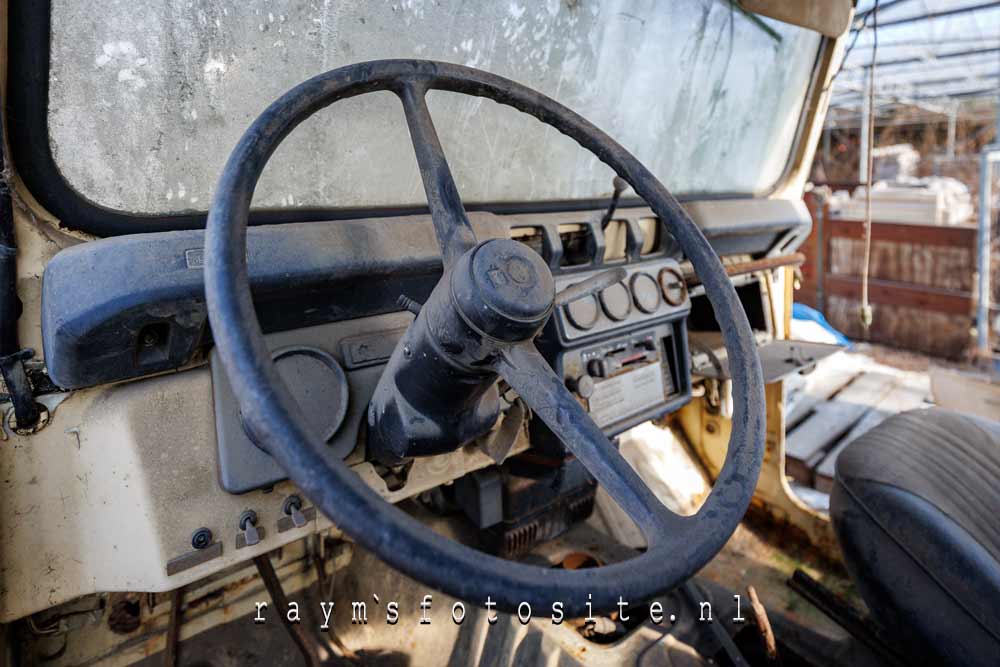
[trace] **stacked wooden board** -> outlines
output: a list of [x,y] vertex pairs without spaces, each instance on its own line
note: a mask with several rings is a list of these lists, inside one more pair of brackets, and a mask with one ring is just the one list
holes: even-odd
[[828,493],[832,487],[836,458],[849,443],[893,414],[927,406],[930,394],[929,378],[926,373],[900,370],[877,362],[861,354],[842,352],[822,361],[813,372],[802,379],[797,387],[790,383],[786,399],[786,473],[797,484]]

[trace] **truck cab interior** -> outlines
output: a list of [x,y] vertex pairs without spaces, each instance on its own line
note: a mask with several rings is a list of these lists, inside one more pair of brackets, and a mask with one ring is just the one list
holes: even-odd
[[[796,498],[784,474],[784,382],[839,348],[789,338],[797,253],[812,224],[801,194],[854,10],[851,2],[774,4],[762,1],[477,3],[5,1],[3,40],[3,438],[0,444],[0,616],[4,665],[633,664],[996,664],[1000,613],[1000,430],[996,423],[934,408],[893,417],[852,444],[840,460],[828,515]],[[798,593],[838,623],[834,633],[706,577],[706,567],[740,568],[730,537],[753,520],[776,550],[790,544],[853,581],[852,608],[811,579]],[[705,488],[685,496],[675,491],[684,474]],[[646,465],[624,453],[640,432]],[[652,475],[649,462],[669,451],[677,460]]]

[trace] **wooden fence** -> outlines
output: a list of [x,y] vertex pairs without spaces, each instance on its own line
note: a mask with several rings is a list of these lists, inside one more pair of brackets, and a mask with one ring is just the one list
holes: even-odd
[[952,359],[962,358],[970,347],[975,319],[975,291],[977,228],[972,224],[943,226],[879,221],[873,222],[869,290],[869,298],[873,308],[872,327],[866,333],[859,318],[862,267],[864,254],[864,224],[859,221],[830,218],[829,211],[808,195],[807,202],[813,215],[814,229],[802,249],[807,258],[802,270],[803,284],[795,299],[821,310],[832,325],[853,339],[872,341]]

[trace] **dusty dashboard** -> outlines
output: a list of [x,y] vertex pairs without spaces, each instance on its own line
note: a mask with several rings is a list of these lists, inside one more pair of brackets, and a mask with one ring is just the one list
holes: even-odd
[[[425,216],[295,224],[252,228],[248,235],[248,266],[259,317],[280,372],[317,430],[324,435],[327,458],[364,461],[364,413],[385,362],[413,316],[400,307],[400,295],[421,303],[440,277],[441,267],[431,225]],[[681,406],[691,397],[691,377],[687,319],[692,309],[680,253],[666,230],[646,207],[620,209],[614,220],[601,222],[601,210],[517,215],[469,214],[479,238],[515,238],[542,254],[560,290],[614,265],[626,268],[624,281],[558,309],[536,342],[548,361],[609,436]],[[110,383],[210,363],[218,450],[218,478],[224,490],[236,494],[271,487],[285,475],[248,432],[220,364],[213,353],[203,294],[201,232],[187,231],[119,237],[79,245],[58,254],[46,268],[43,286],[43,332],[47,369],[53,382],[65,390]],[[791,202],[756,201],[762,219],[751,225],[718,225],[719,213],[740,211],[729,202],[709,202],[693,212],[712,242],[728,251],[762,254],[779,250],[804,233],[801,212]],[[531,445],[542,454],[560,455],[565,449],[542,423],[530,420]]]
[[[34,436],[30,448],[3,448],[3,461],[39,481],[8,490],[9,508],[39,508],[31,521],[11,521],[3,552],[8,566],[6,620],[97,590],[171,590],[331,525],[288,481],[243,430],[223,373],[215,366],[203,292],[201,231],[119,236],[65,248],[48,263],[43,279],[42,328],[47,391],[39,397],[53,412],[56,425]],[[430,219],[417,216],[253,227],[248,234],[249,271],[259,319],[283,370],[304,393],[299,397],[328,438],[327,457],[341,458],[384,499],[395,503],[453,482],[455,497],[480,529],[496,538],[496,552],[512,555],[525,544],[523,535],[542,526],[532,508],[559,502],[566,522],[586,513],[594,482],[565,456],[558,468],[540,459],[560,459],[558,441],[534,421],[521,431],[512,453],[536,450],[501,470],[476,446],[414,461],[404,475],[382,471],[366,459],[362,412],[398,333],[413,319],[397,302],[400,294],[422,302],[440,277],[441,265]],[[469,216],[479,239],[515,237],[543,255],[560,288],[617,264],[626,268],[626,280],[606,293],[557,311],[537,341],[540,350],[609,435],[681,405],[689,397],[695,335],[712,326],[711,310],[666,231],[646,208],[629,206],[604,228],[598,211]],[[720,253],[758,258],[785,252],[810,230],[802,203],[765,200],[693,202],[686,207]],[[766,328],[759,287],[745,276],[734,278],[756,328]],[[248,531],[242,518],[253,510],[257,531]],[[42,579],[52,582],[50,591],[30,584]],[[61,526],[59,531],[39,530],[39,525]]]

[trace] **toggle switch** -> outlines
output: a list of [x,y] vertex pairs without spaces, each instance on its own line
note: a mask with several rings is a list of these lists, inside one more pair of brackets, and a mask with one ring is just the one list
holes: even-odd
[[240,516],[238,523],[240,531],[237,536],[236,541],[236,548],[239,549],[248,546],[253,546],[259,543],[263,536],[263,529],[257,526],[258,521],[258,517],[255,511],[251,509],[243,512]]
[[287,498],[284,503],[283,510],[286,515],[291,517],[292,523],[295,528],[300,528],[306,525],[307,519],[302,511],[302,500],[297,496],[294,495]]
[[297,495],[290,495],[284,501],[282,508],[283,516],[278,520],[277,524],[278,532],[282,533],[290,530],[303,528],[310,522],[316,520],[317,516],[317,511],[315,507],[309,507],[303,508],[303,501],[301,497]]

